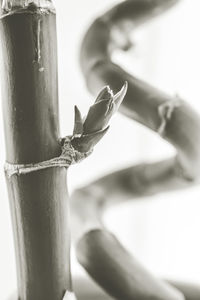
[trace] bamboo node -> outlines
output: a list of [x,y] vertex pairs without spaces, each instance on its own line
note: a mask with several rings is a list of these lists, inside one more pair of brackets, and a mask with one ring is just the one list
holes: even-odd
[[26,13],[33,14],[45,14],[54,13],[55,15],[55,9],[53,5],[51,0],[3,0],[1,7],[2,11],[0,18],[3,18],[10,15]]
[[112,116],[117,110],[123,100],[126,93],[128,84],[125,82],[120,91],[114,95],[111,89],[107,86],[102,89],[96,98],[95,103],[91,106],[85,119],[83,121],[80,110],[75,106],[75,114],[73,135],[62,138],[59,141],[61,145],[61,155],[57,157],[44,161],[35,163],[23,164],[14,164],[6,162],[4,167],[5,173],[9,179],[12,175],[19,175],[31,173],[37,171],[44,169],[55,167],[63,167],[68,168],[69,166],[80,162],[90,155],[93,151],[94,146],[98,143],[105,134],[109,128],[107,125],[109,121]]
[[165,101],[165,102],[158,106],[158,113],[161,120],[161,123],[157,131],[161,136],[164,134],[167,124],[168,121],[170,120],[175,109],[181,105],[181,99],[178,97],[177,97],[173,100]]
[[55,167],[63,167],[68,168],[70,165],[78,163],[87,157],[92,153],[92,150],[85,152],[81,152],[74,148],[71,142],[73,140],[74,136],[66,136],[66,137],[62,139],[62,151],[60,156],[44,161],[36,163],[24,164],[14,164],[7,162],[5,163],[4,168],[5,173],[9,179],[11,177],[14,175],[23,175],[34,172],[44,169]]

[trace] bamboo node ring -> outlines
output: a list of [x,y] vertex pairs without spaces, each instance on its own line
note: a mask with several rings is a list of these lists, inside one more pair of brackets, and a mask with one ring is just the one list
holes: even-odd
[[166,101],[160,105],[158,107],[158,113],[161,120],[161,123],[158,129],[158,133],[162,136],[164,134],[168,119],[169,120],[170,120],[175,109],[181,105],[181,100],[177,96],[174,100],[170,100],[172,99]]
[[82,118],[81,113],[76,105],[74,111],[74,127],[73,134],[69,136],[59,139],[59,142],[61,146],[61,152],[60,156],[47,160],[41,162],[25,164],[14,164],[6,162],[4,166],[5,173],[8,178],[12,177],[14,175],[19,175],[26,174],[38,171],[44,169],[55,167],[64,167],[68,168],[69,166],[80,162],[89,156],[93,151],[94,146],[98,143],[108,130],[109,128],[108,123],[113,114],[115,113],[123,100],[125,95],[127,91],[127,82],[125,82],[120,91],[114,95],[112,90],[107,85],[101,90],[96,99],[94,104],[90,107],[86,118]]
[[4,170],[8,178],[12,177],[14,175],[22,175],[38,171],[44,169],[55,167],[64,167],[68,168],[70,165],[78,163],[87,157],[92,153],[92,150],[91,150],[87,152],[80,152],[76,149],[73,147],[72,143],[71,143],[74,137],[73,135],[71,136],[66,136],[65,138],[61,139],[62,143],[62,151],[60,156],[44,161],[36,163],[24,164],[14,164],[7,162],[6,162],[4,166]]

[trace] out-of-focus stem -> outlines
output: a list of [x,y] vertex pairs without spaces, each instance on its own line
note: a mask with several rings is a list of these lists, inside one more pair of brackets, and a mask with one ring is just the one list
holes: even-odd
[[89,90],[94,93],[103,85],[109,84],[114,91],[127,79],[129,88],[124,101],[120,109],[122,113],[157,132],[177,149],[176,169],[187,179],[194,179],[198,177],[200,173],[200,152],[199,148],[200,138],[200,119],[198,114],[185,102],[175,97],[171,97],[133,76],[129,74],[119,66],[112,62],[112,55],[114,50],[119,48],[124,49],[123,45],[120,44],[117,37],[120,35],[127,40],[129,32],[142,23],[163,12],[168,8],[175,4],[177,0],[158,1],[134,0],[128,0],[119,4],[94,21],[87,32],[82,43],[81,54],[81,65]]
[[79,240],[77,248],[77,256],[79,261],[87,271],[110,295],[119,300],[123,299],[130,300],[149,300],[153,299],[157,300],[183,300],[184,296],[177,290],[166,283],[156,278],[141,265],[134,257],[129,254],[112,234],[105,230],[97,229],[99,230],[91,230]]
[[178,289],[184,294],[185,298],[185,300],[196,300],[200,299],[200,285],[196,284],[183,282],[173,281],[169,281],[169,283]]
[[[175,158],[155,163],[135,166],[107,176],[76,192],[72,204],[73,213],[76,226],[75,233],[80,233],[75,237],[80,240],[77,244],[77,254],[80,262],[95,280],[112,295],[119,299],[166,299],[174,299],[168,295],[163,294],[156,289],[153,295],[148,289],[148,281],[136,280],[137,284],[130,287],[134,280],[134,276],[143,277],[141,270],[134,267],[129,268],[131,263],[129,257],[120,244],[108,235],[102,224],[102,212],[106,206],[128,198],[150,195],[163,191],[186,187],[195,183],[200,176],[200,117],[187,103],[176,97],[171,97],[128,73],[121,67],[112,62],[112,54],[115,49],[127,50],[131,45],[128,34],[139,25],[164,11],[175,4],[178,0],[149,0],[128,0],[122,2],[95,20],[88,30],[82,42],[80,61],[81,67],[89,90],[94,94],[101,86],[109,84],[114,92],[125,80],[128,82],[129,88],[121,108],[122,113],[155,131],[174,146],[177,151]],[[87,202],[87,208],[80,205]],[[113,250],[116,255],[113,257]],[[146,289],[146,293],[142,292]]]

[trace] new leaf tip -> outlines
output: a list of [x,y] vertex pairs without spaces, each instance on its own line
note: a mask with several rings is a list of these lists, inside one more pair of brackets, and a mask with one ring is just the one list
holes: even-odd
[[98,95],[96,100],[95,103],[96,103],[102,100],[108,100],[112,98],[113,96],[112,90],[110,88],[108,84],[107,86],[103,87],[103,88]]
[[74,109],[74,127],[73,134],[81,134],[83,130],[83,125],[81,113],[77,106],[75,104]]
[[124,98],[127,92],[128,87],[128,83],[126,80],[125,82],[121,89],[118,93],[114,95],[114,99],[113,99],[116,106],[116,110],[118,109]]
[[106,128],[102,130],[97,132],[84,137],[83,136],[84,141],[87,143],[87,147],[88,145],[91,150],[100,140],[101,140],[108,130],[109,128],[109,126],[106,127]]
[[121,89],[118,93],[119,95],[120,93],[120,96],[124,98],[125,94],[126,95],[128,87],[128,82],[126,81],[125,80],[124,84]]

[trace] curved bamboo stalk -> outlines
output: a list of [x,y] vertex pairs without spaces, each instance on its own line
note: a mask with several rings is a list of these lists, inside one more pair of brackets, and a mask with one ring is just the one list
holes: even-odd
[[172,281],[168,281],[169,283],[178,289],[184,294],[185,298],[185,300],[196,300],[200,299],[200,286],[196,284],[188,283],[184,282]]
[[[101,299],[109,300],[114,299],[109,296],[110,295],[105,295],[103,291],[96,285],[95,284],[90,282],[88,279],[78,277],[74,282],[74,286],[78,296],[82,300],[94,300],[92,299],[99,300],[103,300]],[[182,282],[171,282],[170,280],[170,283],[183,292],[186,300],[196,300],[200,299],[200,287],[194,284],[190,284]]]
[[84,267],[94,280],[98,282],[110,295],[116,299],[139,300],[146,300],[150,299],[159,300],[183,300],[184,296],[180,292],[163,281],[155,277],[149,272],[132,256],[127,252],[115,237],[108,231],[100,229],[94,229],[86,233],[79,241],[77,245],[77,256],[80,263]]
[[[76,190],[72,196],[73,200],[71,204],[74,214],[80,210],[82,213],[78,218],[83,218],[83,211],[88,215],[85,219],[87,219],[93,206],[95,206],[98,211],[98,217],[101,219],[106,209],[118,203],[149,196],[150,197],[158,193],[182,189],[197,184],[197,181],[188,181],[179,176],[174,168],[177,159],[173,157],[172,158],[153,163],[145,163],[131,166],[125,169],[119,170],[100,178],[86,186]],[[85,209],[83,209],[80,199],[81,198],[85,198],[84,203]],[[82,209],[79,209],[81,205]]]
[[165,139],[171,143],[177,149],[177,161],[174,168],[185,177],[190,179],[194,179],[199,175],[200,169],[200,151],[198,145],[200,141],[199,129],[200,127],[200,119],[198,114],[186,103],[182,99],[173,98],[152,87],[146,83],[132,76],[126,72],[120,67],[112,62],[112,53],[115,48],[119,48],[119,44],[115,32],[117,31],[126,37],[129,31],[140,23],[164,11],[177,1],[172,0],[166,1],[143,1],[128,0],[118,5],[102,16],[97,19],[91,26],[85,36],[82,44],[81,53],[81,65],[89,90],[94,93],[102,86],[109,84],[114,91],[119,85],[127,79],[129,87],[127,94],[121,108],[121,112],[151,129],[157,132]]
[[199,147],[200,139],[200,119],[198,114],[184,101],[176,97],[171,97],[126,72],[119,66],[112,62],[112,53],[117,47],[125,51],[130,45],[129,34],[132,29],[164,11],[179,1],[170,0],[166,1],[128,0],[121,3],[94,21],[87,32],[82,43],[80,59],[81,67],[90,91],[94,94],[101,86],[109,84],[114,91],[123,81],[127,80],[129,85],[128,91],[120,109],[122,113],[155,131],[174,146],[177,151],[176,157],[167,160],[150,164],[145,164],[131,167],[100,179],[88,186],[75,192],[72,198],[72,206],[77,254],[78,259],[93,278],[111,295],[118,299],[183,299],[183,293],[187,299],[195,299],[195,295],[199,296],[199,292],[195,293],[193,288],[187,289],[185,285],[177,287],[184,292],[179,294],[173,291],[171,296],[163,281],[161,291],[156,285],[160,282],[151,275],[149,280],[155,282],[150,284],[153,290],[148,290],[147,272],[134,261],[115,238],[104,229],[101,217],[104,209],[108,206],[131,197],[140,197],[157,193],[163,191],[187,187],[196,183],[200,172],[200,151]]

